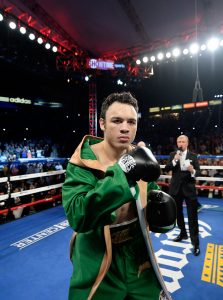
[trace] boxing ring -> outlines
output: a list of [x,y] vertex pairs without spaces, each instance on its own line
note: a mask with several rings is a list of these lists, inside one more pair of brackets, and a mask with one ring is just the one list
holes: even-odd
[[[0,179],[0,185],[4,187],[4,191],[0,195],[0,213],[3,223],[0,227],[0,273],[1,277],[0,286],[2,299],[10,300],[14,299],[21,300],[31,299],[46,300],[66,300],[67,296],[69,281],[72,271],[72,266],[69,260],[69,242],[72,232],[67,222],[61,203],[61,188],[64,180],[66,159],[62,159],[63,169],[30,174],[14,175],[8,174]],[[207,165],[201,164],[201,170],[204,174],[216,172],[215,176],[200,176],[195,178],[199,201],[202,205],[202,209],[199,213],[199,232],[201,252],[200,256],[194,257],[191,252],[190,239],[178,243],[171,241],[179,232],[177,227],[166,234],[151,234],[155,252],[160,268],[168,289],[175,300],[200,299],[205,300],[221,298],[223,285],[223,238],[222,234],[223,222],[222,214],[223,210],[222,192],[223,188],[223,177],[220,176],[223,171],[223,165]],[[45,178],[49,184],[35,188],[14,192],[14,187],[25,181],[34,181]],[[167,189],[171,175],[162,173],[158,182],[162,189]],[[23,216],[20,210],[30,209],[34,207],[37,213],[30,212]],[[162,162],[169,156],[157,156],[158,161]],[[223,156],[211,157],[212,160],[223,160]],[[31,160],[23,161],[17,163],[35,163]],[[49,163],[49,159],[43,159],[41,163]],[[61,161],[51,159],[50,163],[56,163]],[[9,215],[13,216],[14,221],[9,222],[12,218],[6,219]],[[208,156],[200,156],[199,159],[211,158]],[[15,204],[16,198],[20,198],[20,202]],[[185,211],[185,221],[187,225],[187,216]],[[165,165],[161,163],[162,171]],[[41,204],[41,210],[37,209]],[[25,202],[21,201],[26,198]],[[30,196],[30,201],[27,200]]]
[[[10,174],[11,167],[16,165],[23,164],[54,164],[67,162],[69,160],[64,158],[60,159],[51,159],[21,159],[17,161],[8,161],[7,164],[7,176],[0,178],[0,186],[4,184],[6,188],[1,188],[1,191],[5,189],[5,193],[0,192],[0,215],[6,216],[9,214],[14,215],[15,219],[20,218],[22,214],[23,209],[27,207],[33,207],[37,205],[52,202],[54,206],[56,202],[61,204],[61,190],[64,179],[65,169],[59,170],[52,170],[44,172],[39,172],[30,174],[16,175],[14,176]],[[13,192],[13,183],[14,187],[19,185],[18,181],[35,181],[35,179],[47,177],[48,178],[52,178],[56,176],[59,177],[59,183],[51,184],[45,186],[37,187],[30,189],[23,189],[20,191]],[[45,196],[41,199],[31,201],[27,203],[23,203],[20,199],[25,196],[34,195],[34,194],[43,195]],[[13,201],[13,199],[17,199],[16,205],[14,205],[16,201]],[[0,165],[6,165],[6,162],[4,162]],[[51,195],[50,191],[54,191]],[[17,187],[17,191],[19,188]]]
[[[61,200],[61,189],[64,177],[65,176],[60,177],[62,178],[60,183],[53,184],[32,189],[19,191],[15,192],[12,191],[12,183],[20,181],[28,180],[32,179],[39,178],[61,175],[65,175],[65,167],[63,170],[51,171],[36,173],[32,174],[16,175],[14,176],[9,174],[5,177],[0,177],[0,185],[4,183],[8,186],[5,193],[0,195],[0,215],[6,215],[14,212],[14,215],[16,215],[15,211],[20,212],[24,207],[34,206],[43,203],[55,202],[57,200]],[[222,170],[222,177],[202,176],[196,177],[196,187],[198,191],[208,191],[207,198],[212,198],[218,193],[223,190],[223,166],[200,165],[201,172],[203,170]],[[13,206],[13,201],[10,200],[26,196],[44,192],[51,191],[52,190],[56,190],[56,195],[47,195],[43,198],[38,200],[27,203],[17,205]],[[21,159],[15,162],[7,162],[9,169],[11,164],[31,163],[56,163],[61,162],[63,163],[69,160],[64,158],[60,159],[49,159]],[[168,190],[169,182],[171,178],[171,175],[162,174],[158,181],[159,186],[164,189]],[[223,156],[217,156],[201,155],[198,159],[214,159],[223,160]],[[163,155],[161,156],[157,156],[158,161],[162,159],[168,159],[168,156]],[[165,165],[161,163],[161,170],[164,169]],[[7,164],[4,161],[1,165]],[[217,182],[218,186],[214,185],[215,182]],[[20,216],[19,212],[18,214],[19,218]]]

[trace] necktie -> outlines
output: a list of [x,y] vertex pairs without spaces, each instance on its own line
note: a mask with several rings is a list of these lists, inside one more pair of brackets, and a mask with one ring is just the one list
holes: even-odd
[[181,169],[182,171],[184,169],[185,155],[184,151],[181,155],[180,159],[180,163]]

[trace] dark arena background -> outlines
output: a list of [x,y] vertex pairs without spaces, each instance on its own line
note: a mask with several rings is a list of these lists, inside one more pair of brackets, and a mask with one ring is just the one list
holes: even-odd
[[185,133],[190,139],[189,149],[197,153],[201,167],[201,176],[196,179],[197,194],[201,205],[199,213],[199,233],[201,241],[201,255],[196,258],[192,255],[189,241],[185,241],[178,246],[170,241],[180,232],[178,228],[164,235],[151,233],[158,262],[168,289],[174,300],[221,299],[223,284],[223,242],[222,231],[223,193],[223,43],[223,0],[154,1],[142,0],[51,1],[2,0],[0,4],[0,213],[0,253],[1,297],[8,300],[15,299],[62,300],[66,299],[72,267],[69,260],[68,247],[72,231],[67,222],[62,206],[61,189],[65,176],[67,162],[85,134],[102,136],[98,124],[101,102],[112,92],[130,91],[139,101],[139,121],[136,142],[143,140],[152,150],[161,166],[162,174],[158,181],[160,188],[167,192],[171,176],[163,171],[170,152],[176,149],[176,137]]

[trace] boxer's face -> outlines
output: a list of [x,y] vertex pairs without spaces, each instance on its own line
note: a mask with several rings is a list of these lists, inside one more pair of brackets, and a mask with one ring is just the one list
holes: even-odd
[[104,133],[104,137],[105,141],[109,143],[113,147],[124,148],[128,147],[130,143],[131,144],[135,137],[137,128],[137,113],[133,106],[128,104],[118,103],[120,102],[114,102],[108,109],[106,113],[105,119],[100,119],[100,128]]

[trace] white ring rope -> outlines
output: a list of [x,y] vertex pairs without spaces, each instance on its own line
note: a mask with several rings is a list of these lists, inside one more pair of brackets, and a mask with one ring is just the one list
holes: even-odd
[[[47,176],[52,176],[65,173],[65,170],[59,170],[57,171],[51,171],[39,173],[28,174],[22,175],[10,176],[10,183],[11,181],[15,181],[33,178]],[[19,192],[13,193],[12,192],[10,196],[13,198],[40,192],[45,191],[56,188],[60,188],[62,185],[62,183],[58,183],[60,184],[55,184],[53,185],[41,187],[33,189],[25,190]],[[0,195],[0,201],[7,200],[9,197],[8,193],[3,195]],[[8,180],[7,176],[2,178],[0,178],[0,182],[7,182]]]
[[[223,178],[217,177],[205,177],[201,176],[203,177],[195,177],[196,180],[205,181],[223,181]],[[161,179],[171,179],[172,176],[170,175],[162,175],[158,178]]]
[[[33,178],[48,176],[52,176],[56,175],[63,174],[67,171],[65,170],[59,170],[57,171],[50,171],[38,173],[28,174],[22,175],[10,176],[10,181],[15,181]],[[13,198],[40,192],[45,191],[56,188],[58,188],[62,187],[62,183],[58,183],[60,184],[56,184],[48,186],[41,187],[33,189],[20,191],[21,192],[11,193],[10,197],[11,196]],[[212,181],[210,182],[216,181],[223,182],[223,178],[217,177],[205,177],[201,176],[203,177],[195,177],[196,180],[203,181]],[[200,169],[223,169],[223,166],[202,166],[204,165],[200,166]],[[0,201],[7,200],[9,196],[10,195],[6,194],[4,195],[0,195]],[[171,179],[172,175],[161,175],[159,179]],[[0,178],[0,182],[6,182],[8,181],[8,177],[2,177],[4,178]],[[161,169],[162,169],[166,166],[164,165],[160,165]]]
[[[201,169],[209,169],[212,170],[212,169],[216,170],[214,169],[219,170],[219,169],[222,170],[223,168],[223,166],[210,166],[206,165],[205,167],[205,165],[201,165],[200,168]],[[164,169],[165,167],[165,165],[160,165],[161,169]]]
[[10,181],[15,181],[20,180],[33,178],[40,177],[56,175],[60,174],[64,174],[65,172],[65,170],[60,170],[56,171],[50,171],[38,173],[28,174],[22,175],[10,176]]

